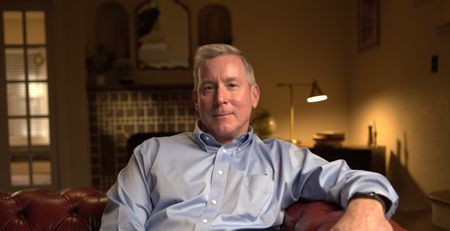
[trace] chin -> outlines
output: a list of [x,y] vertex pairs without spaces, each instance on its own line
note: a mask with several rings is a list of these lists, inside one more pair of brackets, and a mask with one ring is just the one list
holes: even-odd
[[216,129],[214,129],[214,132],[218,135],[222,136],[223,137],[227,137],[232,135],[235,131],[235,129],[233,129],[227,126],[225,127],[221,127],[216,125]]
[[227,128],[218,128],[217,130],[216,128],[216,132],[218,135],[225,136],[230,136],[230,135],[233,131],[233,129]]

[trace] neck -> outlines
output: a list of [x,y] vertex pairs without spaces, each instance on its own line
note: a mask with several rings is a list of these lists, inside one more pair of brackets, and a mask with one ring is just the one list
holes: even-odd
[[219,143],[223,145],[229,143],[231,143],[237,136],[242,135],[240,134],[236,136],[231,136],[233,135],[227,136],[221,136],[217,134],[216,134],[209,129],[205,126],[203,124],[200,120],[199,122],[199,126],[202,131],[207,133],[213,136],[215,140]]

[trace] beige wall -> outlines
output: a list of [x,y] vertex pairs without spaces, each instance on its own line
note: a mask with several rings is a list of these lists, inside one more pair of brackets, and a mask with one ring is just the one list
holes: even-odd
[[[339,1],[283,1],[283,3],[272,1],[258,1],[258,5],[252,1],[222,1],[232,11],[232,28],[234,40],[234,44],[243,50],[254,64],[256,77],[261,87],[262,95],[260,106],[268,110],[276,119],[278,126],[276,135],[287,140],[289,133],[289,96],[287,88],[280,88],[275,85],[281,82],[311,82],[316,78],[319,82],[321,87],[329,96],[330,100],[316,104],[306,104],[306,98],[310,92],[310,87],[296,87],[295,92],[296,123],[294,136],[302,141],[304,145],[312,145],[312,135],[318,131],[327,130],[346,131],[348,126],[347,113],[348,108],[347,85],[349,74],[349,60],[347,56],[349,48],[350,25],[350,4]],[[194,11],[199,11],[197,6]]]
[[[378,133],[378,143],[387,146],[389,166],[389,177],[400,194],[401,201],[400,206],[404,210],[421,209],[429,207],[425,194],[435,190],[450,189],[450,169],[448,165],[450,161],[450,143],[448,139],[450,132],[449,116],[450,68],[450,31],[440,35],[435,28],[443,23],[443,1],[421,1],[399,0],[397,1],[383,1],[381,9],[381,42],[380,46],[360,52],[352,48],[352,65],[350,116],[350,142],[358,144],[366,142],[367,138],[367,126],[376,122]],[[431,74],[431,55],[439,55],[439,72]]]

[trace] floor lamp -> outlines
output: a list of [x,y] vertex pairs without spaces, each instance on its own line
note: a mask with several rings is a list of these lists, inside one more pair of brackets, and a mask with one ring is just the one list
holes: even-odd
[[327,95],[323,94],[316,80],[312,81],[314,82],[308,83],[278,83],[277,86],[280,87],[287,87],[289,88],[290,98],[290,132],[289,130],[290,141],[295,144],[297,144],[298,140],[293,137],[294,127],[295,122],[294,93],[294,87],[299,86],[310,86],[312,87],[310,95],[307,99],[308,104],[309,103],[313,103],[323,101],[328,99]]

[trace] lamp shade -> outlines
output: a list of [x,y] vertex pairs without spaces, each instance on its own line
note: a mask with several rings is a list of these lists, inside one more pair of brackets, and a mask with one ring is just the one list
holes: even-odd
[[328,99],[327,95],[323,94],[323,93],[319,86],[318,85],[316,80],[314,80],[313,84],[312,82],[312,87],[310,95],[307,99],[307,102],[310,103],[318,102],[323,101]]

